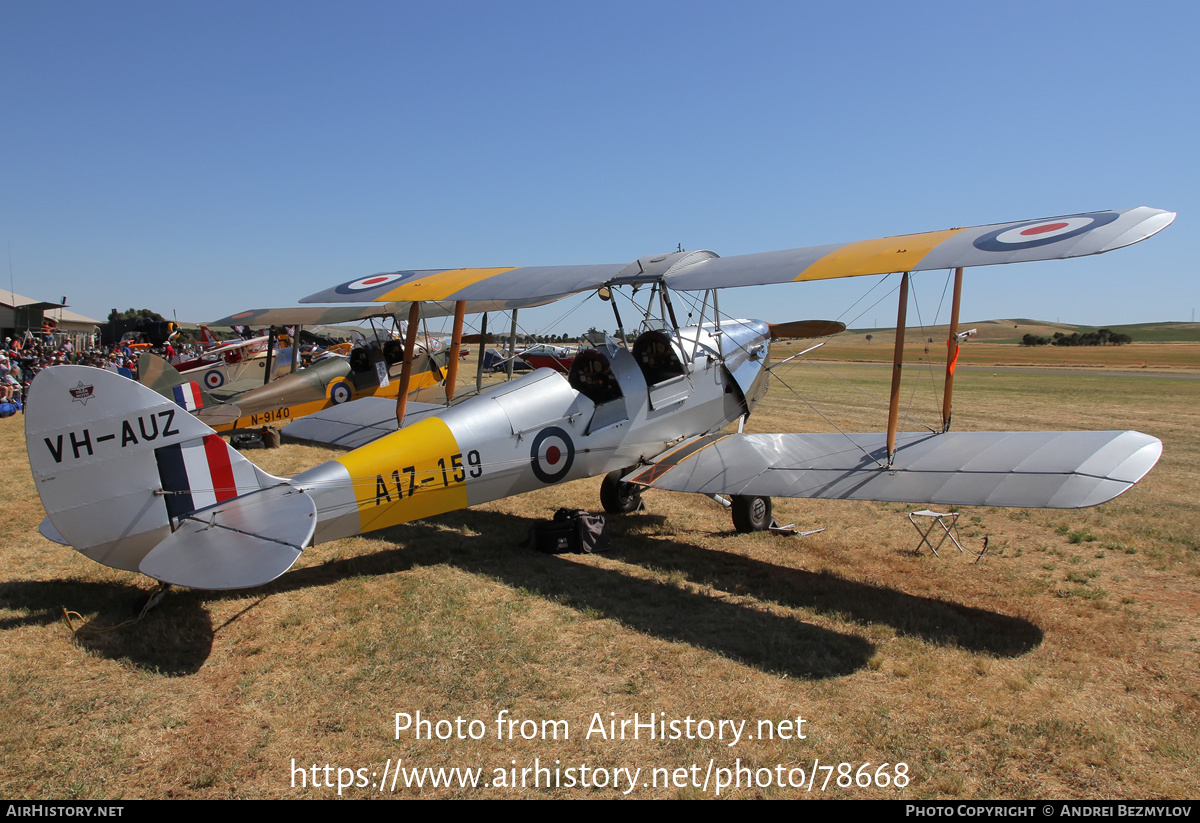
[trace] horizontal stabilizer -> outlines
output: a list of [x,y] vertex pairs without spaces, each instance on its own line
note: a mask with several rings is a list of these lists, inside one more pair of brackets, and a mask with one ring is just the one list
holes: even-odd
[[[289,437],[351,449],[357,448],[398,430],[395,400],[375,397],[364,397],[349,403],[330,407],[321,411],[296,420],[282,429],[283,433]],[[410,399],[406,406],[405,425],[409,425],[437,411],[444,409],[445,405],[416,402]]]
[[193,513],[182,520],[179,527],[145,556],[140,565],[141,572],[160,581],[198,589],[221,590],[244,588],[262,585],[280,576],[292,566],[312,537],[317,521],[315,504],[311,497],[287,485],[281,485],[250,493]]
[[51,521],[49,517],[45,517],[39,525],[39,532],[47,539],[53,542],[63,545],[70,546],[71,544],[60,534]]
[[691,439],[661,456],[655,463],[626,476],[624,480],[663,489],[710,494],[865,500],[923,504],[1051,508],[1078,508],[1098,505],[1126,491],[1152,468],[1161,455],[1162,445],[1156,438],[1134,431],[1102,432],[954,432],[942,434],[900,434],[893,466],[887,467],[885,434],[720,434]]

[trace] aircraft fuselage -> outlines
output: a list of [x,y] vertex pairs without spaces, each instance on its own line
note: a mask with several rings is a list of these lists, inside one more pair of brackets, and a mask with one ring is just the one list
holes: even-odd
[[291,484],[310,493],[319,509],[315,543],[382,528],[572,480],[635,466],[687,437],[718,430],[750,411],[765,392],[769,333],[765,322],[739,321],[722,324],[719,335],[713,326],[684,328],[677,333],[646,331],[630,349],[613,346],[581,352],[567,377],[548,369],[537,370],[292,478]]

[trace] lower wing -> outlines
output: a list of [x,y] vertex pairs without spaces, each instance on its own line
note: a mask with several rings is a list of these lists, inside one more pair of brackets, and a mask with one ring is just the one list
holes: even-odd
[[1159,439],[1134,431],[1101,432],[961,432],[900,435],[893,464],[888,467],[885,434],[715,434],[689,440],[660,456],[654,463],[622,478],[626,481],[662,489],[700,493],[1004,507],[1075,508],[1094,506],[1116,497],[1140,480],[1158,461],[1163,448]]

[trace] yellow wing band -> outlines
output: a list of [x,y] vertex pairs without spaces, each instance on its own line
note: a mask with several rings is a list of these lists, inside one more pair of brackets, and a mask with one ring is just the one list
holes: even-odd
[[809,266],[794,278],[795,282],[873,274],[910,271],[936,246],[963,231],[963,228],[938,231],[862,241],[851,243],[821,258]]
[[408,283],[404,283],[378,297],[374,298],[375,302],[412,301],[439,301],[449,299],[460,290],[496,275],[512,271],[515,267],[501,267],[497,268],[468,268],[448,270],[425,276]]

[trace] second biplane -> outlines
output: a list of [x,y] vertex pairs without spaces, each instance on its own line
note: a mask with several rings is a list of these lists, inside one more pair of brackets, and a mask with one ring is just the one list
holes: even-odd
[[[957,270],[950,345],[954,348],[962,267],[1091,255],[1135,243],[1165,228],[1175,214],[1143,207],[725,258],[707,251],[648,256],[627,265],[402,271],[350,281],[306,300],[458,305],[452,348],[461,337],[462,308],[469,300],[535,304],[578,292],[630,287],[658,302],[661,324],[644,329],[630,348],[612,345],[580,353],[566,376],[540,369],[385,435],[388,426],[361,419],[374,403],[308,418],[304,435],[332,442],[370,441],[365,445],[289,479],[270,476],[233,451],[208,427],[157,394],[105,372],[70,366],[47,369],[32,384],[26,440],[33,474],[51,525],[43,530],[100,563],[141,572],[163,582],[208,590],[262,585],[287,571],[306,547],[579,478],[605,474],[601,495],[607,510],[628,510],[643,486],[731,497],[738,529],[762,529],[769,521],[771,496],[973,505],[1070,508],[1097,505],[1127,490],[1153,467],[1163,448],[1156,438],[1137,432],[949,432],[949,402],[942,433],[899,434],[895,420],[901,347],[899,341],[888,430],[871,434],[752,434],[722,430],[751,413],[766,391],[770,342],[778,336],[813,336],[837,330],[829,323],[771,325],[757,320],[723,320],[717,306],[717,288],[903,271],[896,339],[903,340],[908,272],[945,268]],[[679,326],[670,295],[680,291],[704,293],[699,324]]]
[[[329,352],[300,369],[295,344],[282,349],[288,356],[284,366],[272,366],[273,345],[268,343],[264,370],[255,385],[219,394],[206,373],[202,386],[197,374],[180,371],[154,355],[143,354],[139,361],[139,381],[180,404],[217,432],[225,433],[285,425],[310,414],[364,398],[389,399],[394,403],[404,382],[406,395],[417,401],[412,410],[428,409],[421,401],[444,401],[441,385],[446,377],[447,351],[442,339],[427,335],[413,340],[408,359],[412,374],[407,381],[399,380],[406,359],[402,341],[386,325],[394,316],[384,307],[374,306],[367,308],[330,307],[322,308],[261,309],[243,312],[218,321],[213,325],[231,325],[236,321],[251,318],[257,323],[297,328],[293,338],[298,342],[300,326],[359,321],[370,322],[369,334],[357,333],[353,344],[346,344],[346,354]],[[274,332],[261,338],[274,341]]]

